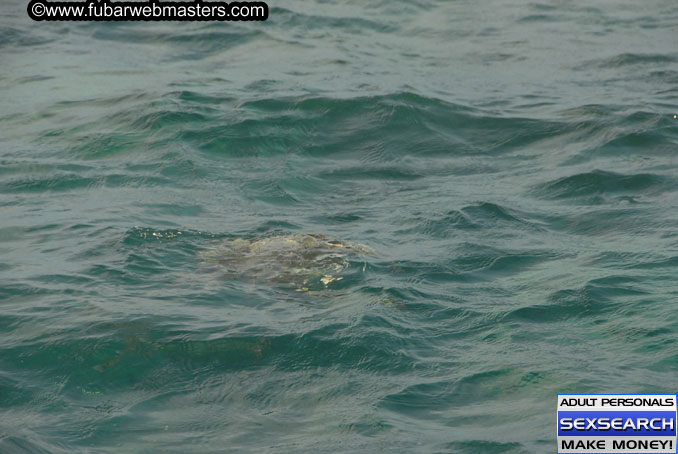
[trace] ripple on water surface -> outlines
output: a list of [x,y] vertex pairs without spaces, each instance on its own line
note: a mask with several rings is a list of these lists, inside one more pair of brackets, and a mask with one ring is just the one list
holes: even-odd
[[[605,10],[581,4],[478,2],[339,4],[294,1],[272,10],[266,23],[29,23],[21,0],[10,0],[0,44],[6,69],[0,77],[3,107],[0,119],[0,438],[1,453],[364,452],[538,453],[553,449],[553,398],[561,392],[672,392],[678,363],[675,299],[677,266],[676,102],[675,1],[636,4],[614,0]],[[231,256],[222,245],[305,234],[374,251],[356,255],[324,251],[340,269],[309,274],[308,251],[297,249]]]

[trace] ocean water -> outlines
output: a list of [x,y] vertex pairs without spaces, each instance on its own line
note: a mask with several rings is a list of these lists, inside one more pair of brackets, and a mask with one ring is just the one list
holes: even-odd
[[[75,453],[543,453],[554,451],[556,393],[676,393],[678,382],[678,109],[678,5],[675,0],[543,1],[269,1],[270,15],[265,23],[36,23],[27,18],[25,0],[3,0],[0,16],[0,454]],[[301,233],[319,234],[376,251],[349,260],[341,279],[309,291],[223,269],[227,264],[203,259],[227,241],[251,242]],[[266,267],[284,267],[278,256],[263,254]]]

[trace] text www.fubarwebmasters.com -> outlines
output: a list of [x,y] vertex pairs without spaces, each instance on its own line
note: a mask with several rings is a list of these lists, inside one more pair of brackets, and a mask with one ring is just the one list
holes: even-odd
[[268,17],[268,4],[259,1],[241,2],[204,1],[200,0],[172,2],[159,0],[137,1],[117,1],[105,0],[65,1],[31,0],[27,8],[28,14],[33,20],[40,21],[265,21]]

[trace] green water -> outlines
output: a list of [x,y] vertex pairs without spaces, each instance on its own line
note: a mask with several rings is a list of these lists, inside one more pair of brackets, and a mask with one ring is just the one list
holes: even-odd
[[[676,393],[678,364],[678,119],[678,7],[674,1],[543,2],[531,3],[503,1],[272,2],[266,23],[32,23],[23,0],[6,0],[0,12],[0,453],[279,453],[283,452],[542,453],[555,451],[555,399],[557,393]],[[283,236],[307,232],[374,249],[374,254],[349,257],[341,279],[309,290],[227,269],[229,262],[200,258],[226,242]]]

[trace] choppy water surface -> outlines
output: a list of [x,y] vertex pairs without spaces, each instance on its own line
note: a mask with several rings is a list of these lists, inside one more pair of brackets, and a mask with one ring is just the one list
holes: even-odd
[[[0,447],[1,453],[163,453],[280,452],[543,453],[555,449],[555,395],[559,392],[675,392],[678,367],[678,119],[678,7],[675,1],[541,2],[482,1],[272,2],[267,23],[31,23],[23,0],[3,3],[0,21]],[[200,257],[221,243],[311,232],[373,249],[375,254],[346,258],[344,279],[309,292],[235,275]]]

